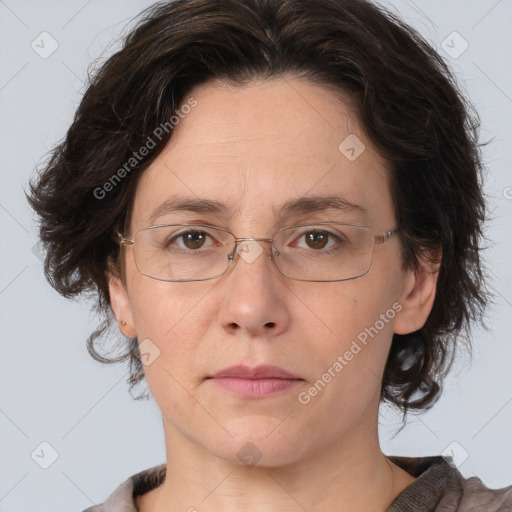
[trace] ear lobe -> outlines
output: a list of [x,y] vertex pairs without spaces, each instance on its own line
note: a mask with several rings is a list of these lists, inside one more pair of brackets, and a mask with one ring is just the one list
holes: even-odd
[[419,270],[410,270],[406,278],[402,296],[399,302],[402,306],[400,312],[396,315],[392,330],[397,334],[408,334],[422,328],[425,324],[432,309],[436,295],[437,283],[439,272],[439,264],[428,263],[421,261]]
[[120,278],[109,273],[108,275],[109,283],[110,305],[115,317],[117,320],[119,328],[122,334],[127,337],[135,337],[136,333],[129,298],[125,287]]

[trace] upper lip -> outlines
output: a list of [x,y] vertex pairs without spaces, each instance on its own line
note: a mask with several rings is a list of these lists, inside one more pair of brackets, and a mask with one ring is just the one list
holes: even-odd
[[290,379],[301,380],[300,378],[281,368],[276,366],[264,365],[253,367],[242,365],[235,366],[232,366],[219,371],[208,377],[211,378],[227,378],[232,377],[236,378],[257,379],[266,379],[270,378],[283,379]]

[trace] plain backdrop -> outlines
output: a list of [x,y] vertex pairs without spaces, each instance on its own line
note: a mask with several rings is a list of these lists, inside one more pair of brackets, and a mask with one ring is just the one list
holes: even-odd
[[[113,52],[127,21],[152,2],[140,0],[109,1],[89,0],[54,1],[0,0],[1,63],[0,67],[1,155],[0,218],[1,233],[0,298],[1,317],[0,398],[0,512],[79,511],[106,498],[127,476],[165,461],[164,441],[159,411],[153,401],[134,402],[125,382],[127,368],[101,365],[90,358],[84,343],[97,322],[88,303],[73,303],[59,296],[44,280],[34,220],[23,193],[35,167],[58,140],[64,136],[83,90],[88,65],[95,59]],[[446,382],[443,397],[429,413],[410,417],[406,427],[394,437],[400,416],[383,406],[379,433],[384,453],[413,456],[453,453],[464,476],[478,475],[490,488],[512,485],[512,344],[510,338],[512,307],[511,235],[512,193],[511,153],[512,77],[510,72],[512,4],[509,0],[426,0],[385,2],[385,4],[420,31],[449,63],[482,119],[481,139],[490,141],[484,152],[487,165],[486,191],[493,220],[486,231],[490,241],[485,255],[498,301],[488,315],[489,330],[474,329],[472,362],[464,351]]]

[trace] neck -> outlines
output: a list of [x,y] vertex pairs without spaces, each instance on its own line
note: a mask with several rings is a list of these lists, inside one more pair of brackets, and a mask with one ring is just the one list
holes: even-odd
[[158,488],[140,497],[137,503],[139,512],[162,512],[172,510],[181,510],[193,512],[233,512],[242,510],[250,512],[296,512],[306,510],[310,512],[336,511],[345,512],[356,510],[363,512],[385,511],[399,493],[414,481],[413,477],[390,462],[380,450],[376,426],[370,430],[363,427],[368,422],[357,425],[334,446],[330,444],[284,465],[276,466],[246,466],[217,457],[164,423],[167,449],[167,470],[165,482]]

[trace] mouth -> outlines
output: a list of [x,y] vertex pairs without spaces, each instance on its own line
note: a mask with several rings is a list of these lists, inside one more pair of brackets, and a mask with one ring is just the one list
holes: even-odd
[[294,387],[304,382],[304,380],[279,367],[273,366],[260,366],[251,368],[251,367],[240,365],[230,367],[222,370],[208,377],[216,387],[233,393],[241,397],[250,398],[259,398],[290,390]]

